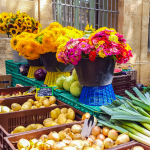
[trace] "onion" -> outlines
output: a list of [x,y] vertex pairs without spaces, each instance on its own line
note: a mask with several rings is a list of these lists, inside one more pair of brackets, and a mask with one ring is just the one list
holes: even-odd
[[128,134],[123,133],[125,134],[120,134],[116,140],[115,144],[117,145],[126,143],[130,141],[130,139],[128,135]]
[[90,147],[90,143],[87,141],[82,141],[84,147]]
[[89,146],[92,146],[93,144],[93,140],[90,138],[89,138],[86,140],[89,144]]
[[50,132],[48,136],[48,140],[52,140],[52,136],[53,132]]
[[96,145],[93,145],[92,148],[94,148],[96,150],[103,150],[100,146]]
[[144,148],[140,146],[136,146],[131,149],[132,150],[144,150]]
[[60,138],[58,133],[57,132],[53,132],[51,136],[51,139],[56,142],[59,142]]
[[48,136],[47,135],[43,135],[40,137],[40,141],[41,139],[44,144],[47,140]]
[[66,132],[65,131],[61,131],[57,134],[59,134],[59,137],[61,141],[65,138],[66,138]]
[[67,146],[63,147],[62,146],[61,150],[77,150],[75,147]]
[[73,136],[73,140],[85,140],[85,137],[80,134],[76,134]]
[[96,136],[100,134],[101,132],[101,128],[97,126],[96,126],[92,128],[92,135]]
[[93,142],[94,145],[98,145],[99,146],[103,149],[104,149],[104,144],[101,140],[97,139]]
[[91,115],[88,113],[86,113],[82,116],[82,120],[89,119]]
[[118,132],[116,130],[112,129],[111,129],[108,134],[108,138],[111,138],[114,142],[116,140],[118,136]]
[[113,147],[114,143],[112,139],[108,138],[107,137],[104,141],[104,145],[105,149],[107,149]]
[[73,140],[69,145],[69,146],[77,148],[77,150],[82,150],[84,145],[83,144],[81,140]]
[[67,128],[63,130],[67,133],[71,132],[71,129],[69,128]]
[[71,129],[71,131],[75,134],[80,134],[82,130],[82,127],[79,125],[73,125]]
[[69,145],[72,141],[73,140],[69,137],[68,137],[62,140],[64,141],[61,141],[67,145]]
[[90,147],[86,147],[82,150],[96,150],[94,148]]
[[94,120],[96,126],[97,124],[97,119],[94,115]]
[[59,142],[55,143],[52,147],[51,145],[51,150],[59,150],[63,147],[67,145],[66,144],[62,142]]
[[105,127],[102,129],[102,133],[104,136],[108,136],[109,130],[111,130],[107,127]]
[[92,135],[90,135],[89,138],[91,138],[94,142],[96,140],[96,136]]
[[100,141],[104,141],[105,140],[105,136],[103,134],[99,134],[96,138],[102,140]]
[[70,132],[66,135],[72,138],[70,139],[73,139],[74,135],[74,133]]

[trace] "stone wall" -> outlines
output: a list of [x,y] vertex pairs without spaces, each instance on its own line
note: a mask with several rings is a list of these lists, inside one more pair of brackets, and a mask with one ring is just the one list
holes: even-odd
[[5,64],[5,60],[12,60],[13,58],[11,45],[10,47],[10,38],[0,38],[0,74],[6,74]]
[[149,62],[150,58],[150,54],[146,51],[148,51],[148,34],[149,14],[149,2],[150,0],[119,0],[118,5],[119,10],[118,29],[119,32],[122,33],[127,41],[127,43],[131,46],[133,54],[133,58],[131,58],[129,63],[133,64],[135,70],[136,69],[138,72],[138,81],[136,82],[146,85],[150,84],[150,64]]

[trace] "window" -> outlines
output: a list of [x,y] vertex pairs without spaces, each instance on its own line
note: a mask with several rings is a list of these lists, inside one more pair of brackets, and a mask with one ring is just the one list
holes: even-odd
[[117,29],[118,11],[118,0],[52,0],[53,12],[53,20],[58,22],[64,26],[73,26],[77,28],[77,29],[84,30],[85,27],[88,23],[97,29],[97,28],[105,26],[110,28],[111,27]]

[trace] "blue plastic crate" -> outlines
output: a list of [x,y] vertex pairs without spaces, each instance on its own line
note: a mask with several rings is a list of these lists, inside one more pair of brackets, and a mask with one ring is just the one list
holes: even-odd
[[84,104],[94,106],[98,106],[107,105],[112,103],[113,102],[111,101],[116,99],[115,94],[113,89],[112,84],[105,86],[89,87],[85,87],[85,85],[82,89],[82,90],[79,101]]

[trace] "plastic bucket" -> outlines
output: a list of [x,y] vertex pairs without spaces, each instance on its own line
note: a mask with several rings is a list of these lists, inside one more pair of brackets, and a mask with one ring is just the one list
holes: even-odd
[[41,55],[42,61],[46,71],[53,72],[58,72],[58,71],[62,72],[66,72],[71,71],[71,70],[73,67],[73,65],[66,65],[63,63],[57,61],[56,57],[56,53],[48,52],[50,53],[46,53]]
[[19,52],[18,52],[15,50],[13,50],[13,61],[14,63],[25,62],[26,64],[27,60],[28,59],[23,58],[25,57],[19,56]]
[[32,66],[42,66],[42,61],[41,63],[40,57],[39,59],[31,60],[27,59],[29,60],[27,60],[29,65]]
[[114,59],[108,58],[98,58],[93,62],[88,59],[90,58],[82,58],[75,67],[78,77],[80,84],[84,86],[103,86],[111,84],[113,79],[114,70],[115,66],[115,62]]

